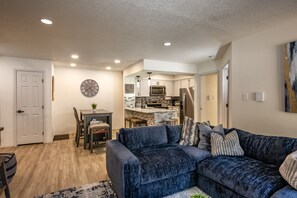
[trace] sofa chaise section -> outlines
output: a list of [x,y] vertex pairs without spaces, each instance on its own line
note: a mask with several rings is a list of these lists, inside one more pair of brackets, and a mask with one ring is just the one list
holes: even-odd
[[[238,129],[230,129],[229,131],[237,130],[241,146],[244,151],[244,156],[217,156],[206,159],[197,165],[197,171],[198,175],[197,180],[198,187],[200,188],[213,197],[233,197],[266,198],[270,197],[283,188],[282,194],[294,193],[297,198],[297,191],[295,190],[289,192],[286,190],[287,182],[282,177],[279,172],[279,167],[285,159],[287,155],[291,153],[297,149],[297,138],[280,137],[259,135],[254,134]],[[281,193],[275,195],[276,198]]]

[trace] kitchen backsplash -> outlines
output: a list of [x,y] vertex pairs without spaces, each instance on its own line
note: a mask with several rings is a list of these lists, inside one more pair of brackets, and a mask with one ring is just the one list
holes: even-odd
[[163,96],[152,96],[150,97],[136,97],[135,102],[135,107],[141,107],[142,104],[153,103],[161,103],[163,107],[164,106],[166,105],[165,97]]
[[[156,96],[146,97],[136,96],[138,97],[130,96],[125,96],[124,99],[124,105],[125,107],[134,108],[140,108],[143,104],[154,103],[158,103],[162,105],[162,107],[167,107],[173,105],[172,102],[172,100],[168,100],[168,98],[164,96]],[[175,100],[177,100],[179,99],[175,97]]]
[[124,106],[127,107],[131,108],[135,108],[135,97],[133,96],[128,96],[130,97],[126,96],[124,98]]

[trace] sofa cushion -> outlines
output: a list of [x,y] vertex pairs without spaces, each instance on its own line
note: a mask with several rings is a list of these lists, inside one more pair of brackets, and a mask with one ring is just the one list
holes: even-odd
[[197,122],[195,122],[192,118],[186,117],[185,116],[183,123],[181,138],[181,139],[179,143],[181,145],[193,146],[197,146],[198,144],[199,138],[198,133],[199,131],[197,126]]
[[273,193],[287,185],[286,181],[282,178],[278,171],[277,166],[243,156],[218,156],[209,158],[199,163],[197,169],[198,173],[211,179],[223,185],[241,195],[251,198],[256,198],[260,197],[263,198],[270,197]]
[[172,145],[161,145],[147,148],[143,148],[139,149],[133,151],[134,155],[139,159],[141,168],[141,185],[164,179],[176,176],[182,174],[187,173],[196,169],[195,164],[195,160],[190,157],[181,149],[176,146]]
[[285,180],[294,188],[297,189],[297,151],[294,152],[287,156],[285,160],[282,164],[279,169],[280,173]]
[[124,128],[120,129],[121,142],[129,149],[131,150],[140,148],[147,147],[164,144],[167,144],[168,140],[167,139],[167,134],[166,127],[164,126],[149,126],[149,127],[129,128]]
[[210,151],[206,151],[193,146],[185,146],[179,145],[180,148],[191,157],[195,159],[197,163],[198,162],[199,162],[207,158],[212,157],[211,153]]
[[219,134],[223,136],[225,135],[223,126],[221,125],[220,125],[213,127],[206,125],[208,124],[201,123],[198,124],[199,130],[199,139],[200,139],[198,144],[198,148],[201,149],[209,151],[211,150],[210,141],[211,133],[214,132]]
[[166,125],[167,134],[168,140],[168,144],[177,143],[179,142],[181,137],[182,125]]
[[280,166],[285,159],[287,155],[288,155],[297,149],[297,138],[280,137],[272,136],[256,135],[239,129],[235,129],[237,132],[240,140],[240,144],[245,153],[245,157],[246,156],[259,160],[269,163],[272,163],[278,166]]
[[271,198],[296,198],[297,196],[297,190],[292,187],[288,185],[288,186],[285,187],[279,190],[272,195]]

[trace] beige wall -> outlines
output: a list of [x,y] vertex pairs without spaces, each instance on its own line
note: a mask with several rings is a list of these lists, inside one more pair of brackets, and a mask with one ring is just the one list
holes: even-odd
[[[224,54],[221,59],[216,60],[212,60],[199,64],[197,68],[197,81],[199,82],[201,78],[202,75],[210,74],[214,73],[218,73],[218,119],[218,124],[222,124],[223,122],[223,109],[225,105],[222,100],[223,98],[223,94],[222,89],[223,91],[222,78],[222,70],[229,62],[229,66],[232,67],[232,61],[231,56],[232,56],[231,52],[232,46],[229,46]],[[201,89],[200,91],[201,87],[202,86],[198,85],[198,89],[197,96],[198,100],[196,101],[197,107],[200,107],[201,103],[200,99]],[[197,108],[197,120],[199,121],[203,121],[201,117],[200,111],[199,109],[201,108]],[[233,79],[229,78],[230,88],[232,87],[232,83],[231,85],[232,80]],[[229,101],[233,100],[230,97]],[[232,118],[229,118],[229,124],[231,119]],[[231,110],[232,108],[233,107],[228,108]]]
[[[79,110],[82,109],[91,109],[91,103],[97,103],[97,109],[105,109],[113,112],[113,129],[120,129],[123,125],[123,99],[122,72],[104,71],[83,69],[69,68],[55,67],[55,100],[53,103],[53,111],[54,113],[53,118],[55,134],[60,134],[73,133],[75,130],[75,121],[72,108],[75,107]],[[93,79],[97,81],[99,85],[99,93],[95,97],[89,98],[82,95],[80,89],[80,84],[86,79]]]
[[209,121],[210,121],[211,125],[217,125],[218,123],[218,74],[216,73],[214,74],[210,74],[201,76],[201,81],[200,79],[201,87],[201,101],[202,105],[201,120],[202,122]]
[[[232,54],[231,77],[232,81],[231,94],[231,119],[232,117],[231,126],[263,134],[297,137],[297,113],[284,113],[284,90],[282,54],[282,45],[287,42],[297,40],[297,20],[290,22],[267,30],[233,42],[232,45]],[[263,91],[265,94],[265,102],[255,102],[255,91]],[[246,93],[250,96],[248,101],[242,101],[242,93]]]
[[42,71],[44,79],[44,103],[45,107],[44,112],[44,130],[45,134],[44,138],[44,142],[51,142],[53,137],[52,128],[52,113],[51,90],[51,77],[52,73],[51,68],[52,64],[51,61],[39,60],[27,59],[10,57],[6,57],[2,56],[0,59],[0,99],[0,126],[2,126],[6,129],[1,133],[1,146],[5,147],[8,146],[16,146],[16,81],[16,70],[35,71]]

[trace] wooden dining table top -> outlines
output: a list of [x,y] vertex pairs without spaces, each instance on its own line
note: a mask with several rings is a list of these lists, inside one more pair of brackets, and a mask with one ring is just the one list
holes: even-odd
[[111,114],[114,113],[103,109],[98,109],[94,110],[90,109],[86,109],[84,110],[80,110],[80,112],[82,115],[86,115],[99,114]]

